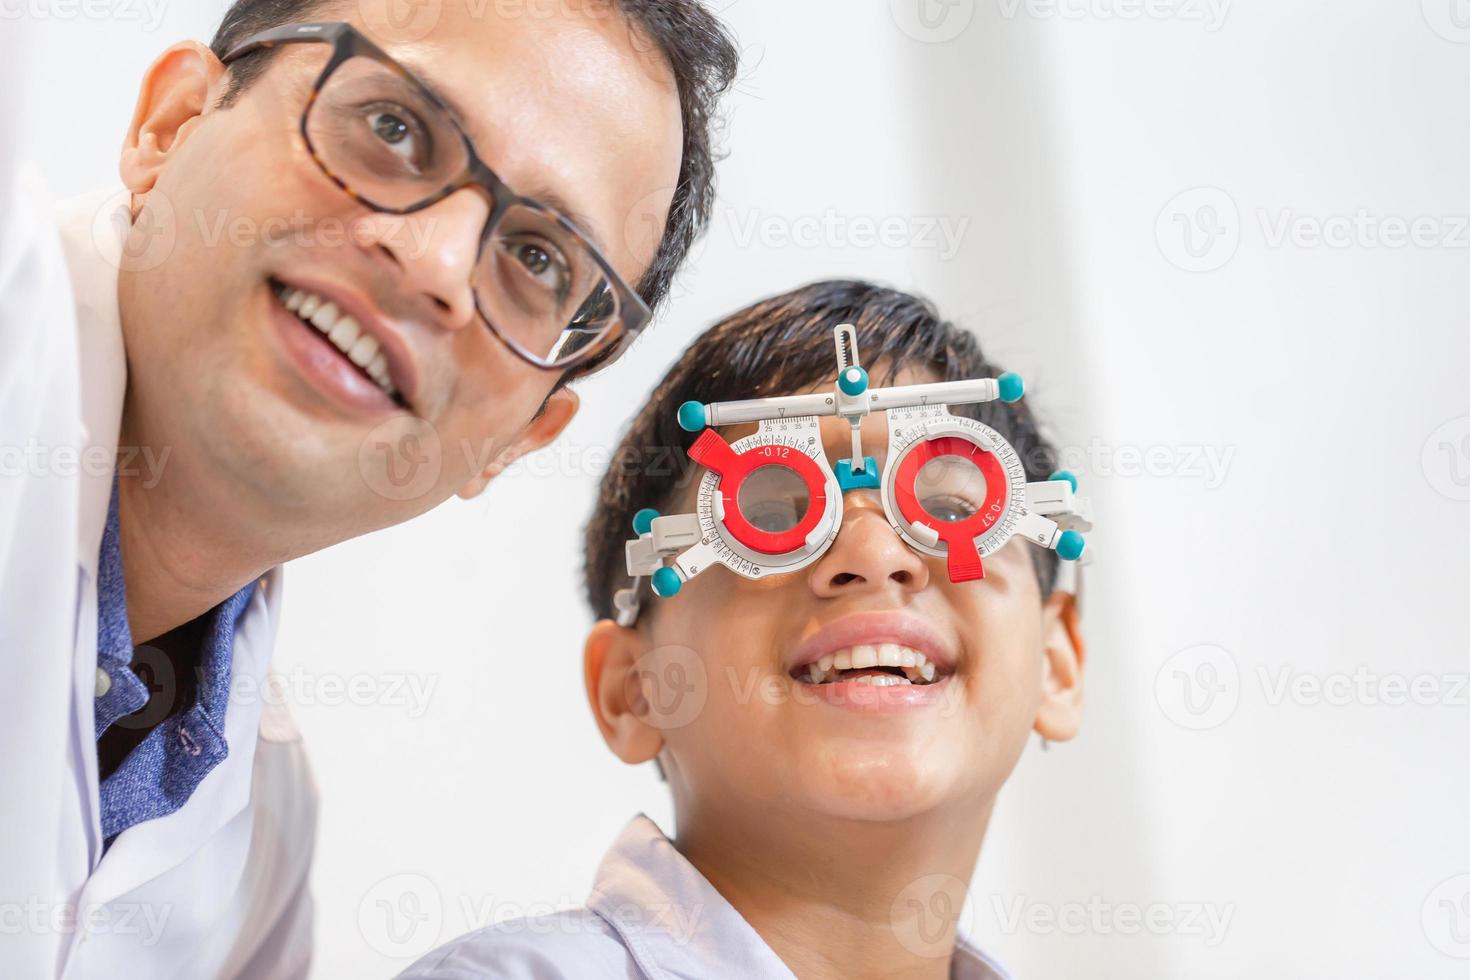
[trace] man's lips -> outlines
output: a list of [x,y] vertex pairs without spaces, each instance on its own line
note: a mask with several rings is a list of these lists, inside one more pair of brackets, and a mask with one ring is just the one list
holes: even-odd
[[[273,277],[272,285],[278,299],[282,299],[294,290],[300,290],[336,307],[339,318],[351,318],[361,335],[372,336],[386,363],[386,373],[398,400],[407,408],[412,408],[418,396],[419,373],[413,351],[400,332],[390,325],[374,306],[349,287],[319,279],[300,277]],[[360,370],[366,370],[360,365],[353,365]],[[312,329],[303,319],[303,325]]]

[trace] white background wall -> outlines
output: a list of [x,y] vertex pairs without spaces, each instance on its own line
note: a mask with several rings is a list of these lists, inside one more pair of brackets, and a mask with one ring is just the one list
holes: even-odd
[[[653,771],[624,769],[604,751],[582,703],[578,650],[588,618],[574,591],[581,525],[620,424],[694,331],[749,299],[826,274],[871,276],[927,292],[1020,373],[1093,493],[1102,519],[1089,586],[1090,708],[1081,741],[1028,755],[1003,798],[966,916],[969,926],[1022,977],[1462,977],[1470,960],[1470,787],[1466,623],[1470,534],[1470,229],[1470,7],[1461,0],[1398,4],[1309,0],[951,0],[745,0],[724,11],[746,49],[715,225],[657,329],[619,366],[581,390],[588,409],[563,440],[484,497],[293,565],[277,666],[294,682],[325,802],[316,878],[320,976],[389,974],[423,948],[485,922],[580,901],[603,849],[636,809],[667,822],[670,807]],[[0,13],[39,9],[36,81],[49,96],[23,135],[61,193],[110,180],[140,71],[167,42],[210,34],[224,0],[106,0],[107,18],[65,17],[66,0],[0,0]],[[339,704],[324,680],[376,684],[371,704]],[[867,244],[861,223],[889,219],[901,247]],[[421,916],[388,932],[378,901]],[[930,234],[931,218],[959,236],[953,251]],[[389,683],[433,685],[424,704]]]

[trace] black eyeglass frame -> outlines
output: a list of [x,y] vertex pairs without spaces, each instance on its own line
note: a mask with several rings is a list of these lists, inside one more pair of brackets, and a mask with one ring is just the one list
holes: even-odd
[[[607,279],[618,299],[618,321],[601,340],[559,361],[548,361],[501,332],[481,306],[478,290],[471,285],[478,316],[495,337],[520,358],[538,369],[564,371],[600,358],[598,368],[614,359],[605,356],[615,344],[624,347],[645,327],[652,314],[646,303],[625,281],[579,228],[550,205],[516,193],[481,159],[473,143],[448,106],[409,70],[346,22],[324,22],[282,26],[254,35],[227,52],[221,60],[225,65],[256,52],[292,43],[327,43],[334,47],[303,108],[299,127],[306,149],[326,177],[351,197],[379,213],[403,215],[419,212],[466,188],[477,187],[485,191],[492,207],[480,237],[476,266],[498,222],[509,208],[517,205],[543,213],[582,242]],[[404,208],[385,206],[362,195],[331,169],[312,141],[308,128],[309,115],[326,83],[339,67],[353,57],[365,57],[375,60],[409,82],[429,104],[443,111],[463,142],[467,157],[465,168],[441,189]],[[562,332],[580,329],[570,323]]]

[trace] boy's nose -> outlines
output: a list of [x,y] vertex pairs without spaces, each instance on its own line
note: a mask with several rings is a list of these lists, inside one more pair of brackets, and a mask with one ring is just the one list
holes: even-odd
[[824,598],[837,598],[847,595],[881,591],[916,592],[926,587],[929,580],[928,567],[921,557],[906,545],[889,525],[874,494],[849,494],[844,502],[843,522],[832,547],[811,569],[810,582],[813,593]]

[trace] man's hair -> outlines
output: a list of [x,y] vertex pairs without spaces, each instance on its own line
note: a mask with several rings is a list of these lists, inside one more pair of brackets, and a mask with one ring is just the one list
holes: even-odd
[[[673,72],[680,98],[683,135],[681,166],[658,252],[635,288],[650,308],[656,308],[667,295],[673,277],[709,221],[714,199],[714,167],[716,156],[712,146],[718,100],[734,81],[738,67],[738,52],[733,39],[720,20],[696,0],[604,0],[620,9],[631,26],[660,49]],[[225,15],[210,45],[216,56],[221,58],[252,35],[293,22],[306,21],[338,0],[235,0]],[[232,64],[230,86],[219,105],[227,108],[265,69],[273,52],[268,48]]]
[[[791,394],[811,386],[835,381],[836,365],[832,331],[840,323],[853,323],[857,329],[859,353],[874,385],[889,385],[900,369],[927,370],[943,381],[995,377],[1004,372],[984,356],[974,334],[941,318],[930,303],[910,294],[861,281],[835,280],[816,282],[758,302],[720,321],[695,340],[668,372],[634,420],[613,456],[585,534],[585,585],[590,606],[599,618],[613,618],[613,592],[628,585],[624,545],[632,536],[633,515],[645,506],[665,511],[695,472],[685,453],[698,434],[685,432],[677,424],[677,407],[686,401],[710,402]],[[950,411],[985,422],[1010,442],[1023,461],[1028,480],[1045,480],[1055,468],[1056,454],[1025,402],[953,406]],[[1057,556],[1049,550],[1030,549],[1043,595],[1049,595],[1055,583]]]

